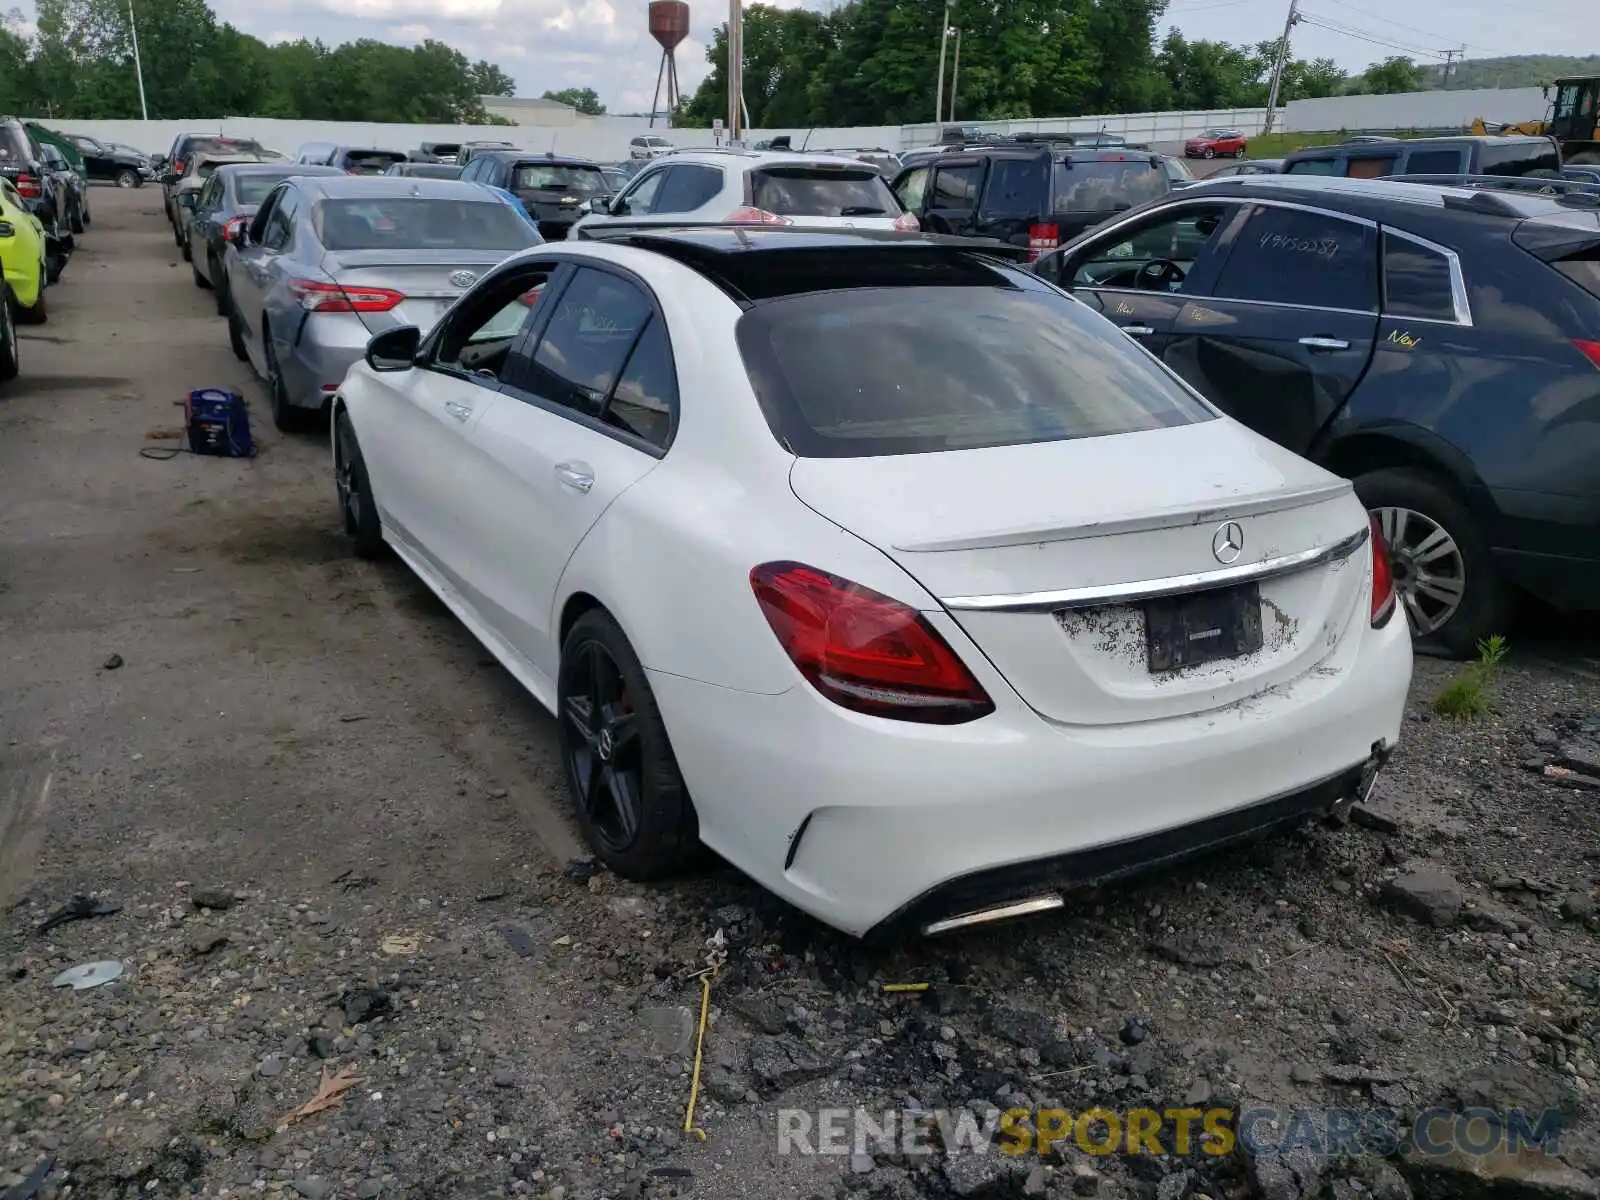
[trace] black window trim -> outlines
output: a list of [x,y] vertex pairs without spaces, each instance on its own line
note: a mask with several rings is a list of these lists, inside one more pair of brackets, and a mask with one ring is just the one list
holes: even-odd
[[[659,460],[664,458],[674,443],[679,425],[681,401],[675,352],[672,343],[671,330],[656,294],[643,278],[627,268],[586,258],[557,260],[567,269],[560,288],[536,327],[530,327],[512,348],[511,354],[524,356],[531,360],[564,293],[581,270],[592,270],[624,280],[638,289],[650,303],[651,315],[641,326],[622,361],[622,368],[602,401],[600,415],[593,417],[510,384],[501,384],[499,390],[511,398],[571,421],[594,432],[602,434]],[[621,377],[651,320],[660,320],[667,333],[667,352],[673,380],[673,393],[669,402],[669,425],[664,444],[659,446],[643,438],[605,422],[604,418]]]
[[[1349,222],[1369,228],[1380,236],[1388,228],[1367,217],[1286,201],[1253,197],[1219,197],[1214,194],[1203,197],[1187,197],[1156,209],[1149,209],[1132,218],[1125,218],[1096,232],[1109,236],[1123,226],[1175,209],[1200,205],[1214,205],[1220,202],[1295,210]],[[1244,299],[1212,294],[1204,298],[1224,303],[1306,311],[1323,312],[1370,317],[1381,314],[1381,308],[1358,310],[1287,302]],[[1098,288],[1080,284],[1075,290],[1089,290],[1149,297],[1150,291],[1131,288]],[[1405,234],[1430,249],[1444,251],[1442,247]],[[1465,304],[1465,290],[1463,284],[1461,302]],[[1451,285],[1454,289],[1456,276],[1453,272]],[[1380,262],[1380,307],[1382,282]],[[1203,299],[1197,295],[1191,299]]]
[[[1474,327],[1469,298],[1459,255],[1456,251],[1409,232],[1385,224],[1380,226],[1380,234],[1396,237],[1444,257],[1448,267],[1455,320],[1407,316],[1393,319],[1468,328]],[[1383,313],[1388,317],[1387,274],[1385,269],[1381,278]]]

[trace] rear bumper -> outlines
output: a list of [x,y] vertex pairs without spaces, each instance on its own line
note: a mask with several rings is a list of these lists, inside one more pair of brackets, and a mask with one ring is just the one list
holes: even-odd
[[300,337],[291,355],[279,361],[290,403],[295,407],[320,410],[327,404],[351,366],[362,359],[371,334],[355,314],[341,313],[315,314],[305,321]]
[[1049,722],[1022,703],[945,614],[928,614],[996,700],[995,714],[967,725],[939,728],[864,717],[834,706],[802,682],[776,697],[737,692],[654,671],[649,674],[708,845],[776,894],[831,925],[856,935],[971,904],[977,895],[1002,897],[1037,887],[1039,877],[1061,873],[1084,883],[1170,860],[1174,844],[1202,849],[1336,803],[1374,752],[1397,744],[1411,672],[1411,646],[1405,621],[1351,632],[1329,659],[1289,684],[1236,705],[1189,716],[1105,726],[1069,726]]

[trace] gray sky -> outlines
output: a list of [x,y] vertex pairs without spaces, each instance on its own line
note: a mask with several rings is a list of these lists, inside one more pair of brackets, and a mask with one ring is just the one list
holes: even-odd
[[[330,43],[371,36],[408,45],[430,36],[450,43],[472,59],[488,58],[517,79],[521,96],[572,86],[594,88],[613,111],[648,110],[655,81],[659,52],[646,32],[645,0],[210,0],[222,19],[269,41],[317,36]],[[1351,71],[1392,54],[1407,53],[1422,62],[1442,61],[1419,52],[1466,45],[1469,58],[1511,54],[1579,54],[1600,51],[1600,27],[1595,24],[1595,0],[1414,0],[1399,9],[1404,22],[1385,18],[1385,0],[1362,0],[1360,8],[1339,0],[1302,0],[1303,10],[1310,18],[1332,20],[1363,37],[1300,24],[1293,39],[1297,57],[1329,56]],[[1172,0],[1166,21],[1191,37],[1249,43],[1278,36],[1287,10],[1287,0]],[[726,6],[691,2],[694,36],[678,50],[679,77],[687,94],[708,71],[703,52],[713,28],[727,18]],[[783,7],[794,7],[801,0],[776,0]]]

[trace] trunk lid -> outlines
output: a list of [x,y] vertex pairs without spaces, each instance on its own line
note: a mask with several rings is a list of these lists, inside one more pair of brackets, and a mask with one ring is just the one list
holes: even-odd
[[382,288],[400,292],[407,298],[386,312],[359,312],[363,324],[374,333],[405,325],[414,325],[424,333],[484,274],[506,257],[509,251],[477,251],[456,248],[440,250],[385,250],[331,251],[325,254],[321,267],[333,281],[348,287]]
[[[1079,725],[1106,725],[1187,715],[1238,703],[1318,667],[1347,635],[1364,627],[1370,555],[1366,517],[1348,484],[1227,420],[1216,420],[1164,429],[1035,444],[869,458],[799,458],[792,467],[791,486],[802,502],[888,553],[939,600],[1028,704],[1050,720]],[[1216,584],[1185,579],[1224,571],[1213,541],[1228,522],[1236,523],[1244,544],[1232,570],[1344,546],[1343,555],[1259,581],[1261,647],[1241,656],[1153,673],[1147,660],[1145,600],[1104,599],[1108,592],[1148,593],[1151,581],[1166,581],[1166,594],[1195,594]],[[1015,609],[1021,596],[1032,597],[1026,611]]]

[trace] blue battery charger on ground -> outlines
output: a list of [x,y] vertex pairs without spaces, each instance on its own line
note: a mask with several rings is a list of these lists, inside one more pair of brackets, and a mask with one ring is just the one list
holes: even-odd
[[247,406],[242,394],[226,389],[207,388],[190,392],[184,402],[187,439],[190,451],[196,454],[227,457],[253,457],[255,452],[249,425]]

